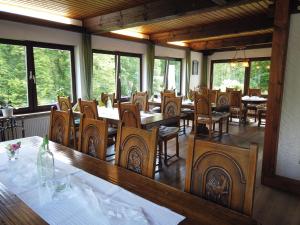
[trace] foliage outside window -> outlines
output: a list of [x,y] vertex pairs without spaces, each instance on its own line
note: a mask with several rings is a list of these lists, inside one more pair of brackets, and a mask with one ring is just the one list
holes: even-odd
[[75,93],[75,89],[72,84],[74,67],[73,62],[73,47],[53,44],[35,43],[24,41],[16,41],[1,39],[0,42],[0,102],[6,102],[10,101],[12,106],[18,110],[15,112],[29,112],[43,110],[49,110],[51,105],[55,104],[57,100],[57,95],[62,95],[74,97]]
[[92,96],[93,98],[98,99],[102,92],[105,93],[115,93],[116,87],[116,83],[115,76],[116,78],[115,69],[115,55],[111,54],[94,53],[93,56],[93,65]]
[[120,70],[121,94],[121,98],[126,97],[130,97],[134,92],[139,91],[140,91],[140,58],[127,56],[120,56]]
[[166,60],[160,59],[155,59],[154,64],[153,84],[153,94],[156,95],[160,95],[160,93],[163,89],[164,91],[164,81],[166,70]]
[[35,70],[36,84],[38,105],[46,105],[55,104],[57,101],[57,95],[72,96],[72,79],[71,58],[70,51],[66,50],[53,49],[45,48],[33,48],[34,54]]
[[[141,67],[141,56],[139,55],[127,53],[115,53],[103,51],[99,51],[95,50],[93,54],[93,68],[92,91],[92,98],[98,99],[101,93],[116,93],[117,98],[127,98],[131,96],[135,91],[140,91]],[[116,82],[119,81],[119,83]]]
[[268,89],[270,70],[270,60],[264,60],[260,61],[252,61],[251,64],[250,79],[250,83],[249,87],[252,88],[260,88],[263,95],[267,95],[268,93]]
[[6,102],[10,101],[15,108],[19,108],[28,107],[29,101],[28,103],[27,77],[26,54],[26,47],[21,45],[1,44],[0,42],[0,102]]
[[231,88],[235,88],[239,90],[244,90],[245,69],[245,67],[241,64],[243,63],[237,63],[233,68],[230,63],[231,62],[227,62],[223,63],[214,63],[213,66],[213,89],[219,89],[222,91],[226,91],[226,87]]

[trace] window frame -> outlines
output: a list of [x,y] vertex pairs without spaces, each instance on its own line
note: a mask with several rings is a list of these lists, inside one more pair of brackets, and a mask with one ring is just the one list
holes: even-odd
[[140,78],[139,87],[140,91],[142,91],[143,75],[143,67],[142,69],[143,61],[142,54],[126,52],[118,51],[111,51],[105,50],[93,49],[92,51],[93,55],[96,54],[103,54],[114,55],[115,57],[115,78],[116,84],[115,88],[116,100],[118,100],[122,102],[128,101],[130,97],[128,98],[121,98],[121,65],[120,60],[121,56],[125,56],[139,58],[140,62],[140,75],[139,80]]
[[31,113],[46,111],[49,111],[54,104],[38,106],[36,85],[34,79],[30,79],[31,73],[35,77],[34,55],[33,51],[34,47],[61,50],[65,50],[70,51],[71,67],[71,79],[73,104],[77,103],[76,82],[75,57],[74,50],[74,46],[49,43],[30,41],[26,41],[7,39],[0,38],[0,44],[20,45],[25,47],[26,63],[27,88],[28,90],[28,107],[21,108],[17,109],[14,109],[14,114]]
[[177,95],[181,96],[180,95],[182,94],[182,81],[183,77],[182,79],[183,73],[182,74],[183,66],[182,58],[163,57],[161,56],[155,56],[154,60],[155,59],[166,60],[166,64],[164,74],[164,79],[166,82],[164,84],[164,88],[167,89],[168,85],[168,71],[169,61],[179,61],[180,63],[180,88],[179,93],[177,90]]
[[[271,57],[253,57],[251,58],[247,58],[245,59],[249,60],[249,67],[245,67],[244,78],[244,95],[247,95],[249,89],[250,83],[250,77],[252,62],[255,61],[270,61],[271,64]],[[229,63],[233,60],[231,59],[224,59],[220,60],[211,60],[210,77],[210,82],[209,86],[211,90],[213,87],[213,80],[214,64],[219,63]]]

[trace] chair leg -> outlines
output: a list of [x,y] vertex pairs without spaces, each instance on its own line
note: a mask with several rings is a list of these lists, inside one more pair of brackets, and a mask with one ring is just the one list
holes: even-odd
[[159,151],[158,166],[159,171],[162,167],[162,151],[163,145],[162,147],[162,143],[160,140],[159,145]]
[[209,139],[213,138],[212,137],[212,123],[209,123]]
[[215,131],[215,123],[213,123],[213,131]]
[[164,163],[166,166],[170,166],[168,165],[168,161],[167,146],[167,141],[164,141]]
[[229,117],[227,117],[226,120],[226,133],[229,133]]
[[177,139],[179,139],[177,134],[176,139],[176,155],[179,159],[179,140]]

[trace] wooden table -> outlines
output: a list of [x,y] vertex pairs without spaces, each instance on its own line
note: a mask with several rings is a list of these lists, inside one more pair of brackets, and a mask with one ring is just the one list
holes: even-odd
[[[168,123],[170,123],[177,119],[174,117],[169,117],[165,116],[161,113],[156,113],[140,111],[141,119],[141,124],[143,128],[149,128],[162,125]],[[98,115],[99,117],[107,120],[111,123],[117,124],[119,121],[119,113],[117,108],[98,107]]]
[[[182,108],[194,109],[194,102],[188,101],[182,101]],[[149,100],[148,103],[150,106],[159,107],[161,106],[161,101],[160,99],[157,99],[153,100]]]
[[248,107],[249,104],[255,105],[264,104],[268,101],[267,100],[266,98],[259,97],[255,97],[243,96],[241,100],[245,108],[244,118],[244,122],[246,125],[247,121]]
[[[85,171],[119,186],[148,200],[160,205],[168,208],[186,217],[186,219],[179,224],[216,225],[230,225],[235,224],[244,225],[257,224],[254,220],[249,217],[212,203],[193,195],[184,192],[167,185],[163,184],[151,179],[105,162],[52,142],[51,141],[49,146],[54,155],[55,160],[59,160],[72,165]],[[0,183],[0,220],[2,224],[14,224],[18,225],[23,224],[45,224],[45,222],[18,198],[10,192]],[[29,145],[37,150],[43,139],[39,137],[21,138],[22,145]]]

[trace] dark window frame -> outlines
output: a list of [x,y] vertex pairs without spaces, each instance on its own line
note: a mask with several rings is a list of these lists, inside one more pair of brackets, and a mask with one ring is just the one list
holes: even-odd
[[14,114],[31,113],[46,111],[49,111],[53,105],[48,105],[38,106],[37,97],[36,84],[34,83],[34,79],[30,79],[31,73],[35,78],[34,56],[33,49],[34,47],[43,48],[62,50],[66,50],[70,51],[71,65],[71,74],[72,96],[73,104],[77,103],[76,82],[75,57],[74,50],[74,46],[49,43],[30,41],[26,41],[6,39],[0,38],[0,44],[20,45],[25,47],[26,63],[27,86],[28,92],[28,107],[21,108],[17,109],[14,109]]
[[167,89],[168,85],[168,78],[167,80],[168,75],[168,71],[169,61],[179,61],[180,63],[180,89],[181,90],[177,91],[177,95],[181,95],[182,93],[182,85],[183,73],[182,69],[183,71],[183,62],[182,58],[163,57],[159,56],[155,56],[154,60],[155,59],[157,59],[166,60],[165,71],[164,75],[164,79],[166,82],[164,84],[165,89]]
[[[140,82],[139,87],[140,91],[142,91],[143,77],[143,61],[142,54],[126,52],[118,51],[109,51],[105,50],[93,49],[92,52],[94,54],[103,54],[114,55],[115,57],[115,77],[116,85],[115,89],[116,99],[123,102],[124,101],[128,101],[130,97],[128,98],[121,98],[121,77],[120,79],[121,73],[121,65],[120,60],[121,56],[125,56],[139,58],[140,60]],[[100,92],[99,95],[101,94]]]
[[[244,78],[244,95],[247,95],[249,89],[250,83],[250,78],[251,66],[253,61],[270,61],[271,63],[271,58],[269,57],[254,57],[246,59],[249,60],[249,67],[245,67]],[[232,59],[223,59],[221,60],[213,60],[211,61],[210,70],[210,89],[214,88],[213,87],[213,80],[214,64],[219,63],[228,63],[232,62]]]

